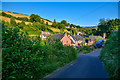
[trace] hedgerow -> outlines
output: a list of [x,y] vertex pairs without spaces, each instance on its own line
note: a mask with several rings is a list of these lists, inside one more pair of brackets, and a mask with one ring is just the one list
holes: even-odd
[[77,49],[78,53],[80,53],[85,54],[90,52],[94,50],[94,43],[93,45],[89,45],[79,46],[81,47]]
[[104,47],[102,49],[100,56],[100,58],[103,62],[105,66],[106,70],[108,73],[109,77],[113,80],[120,80],[120,66],[119,65],[120,61],[120,57],[119,53],[120,53],[119,49],[120,47],[119,48],[120,42],[119,44],[120,40],[118,37],[119,36],[118,32],[116,32],[112,33],[109,37],[109,38],[106,42]]
[[16,27],[11,26],[11,27],[6,26],[5,27],[3,23],[2,38],[2,79],[5,80],[13,79],[18,80],[25,79],[23,80],[30,79],[37,80],[42,78],[60,67],[65,66],[63,65],[67,64],[73,60],[76,59],[77,55],[77,53],[75,49],[71,46],[63,46],[61,42],[56,41],[55,43],[51,42],[52,43],[47,44],[43,41],[42,41],[40,37],[34,38],[29,38],[27,33],[21,32],[18,27],[14,26]]

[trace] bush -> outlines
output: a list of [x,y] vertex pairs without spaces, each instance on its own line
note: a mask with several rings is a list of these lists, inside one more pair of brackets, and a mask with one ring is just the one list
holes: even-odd
[[30,22],[30,20],[26,17],[18,17],[15,19],[20,20]]
[[78,53],[82,53],[85,54],[90,52],[94,50],[94,45],[88,45],[84,46],[79,46],[81,47],[77,49]]
[[118,38],[118,32],[114,32],[114,33],[110,35],[108,40],[106,41],[105,45],[102,49],[100,56],[100,58],[103,62],[108,73],[110,78],[116,80],[120,80],[120,75],[119,77],[120,73],[119,75],[120,71],[120,69],[119,62],[120,64],[119,60],[120,62],[119,49],[119,43],[117,42],[120,42],[120,40]]
[[16,79],[20,80],[21,79],[30,79],[37,80],[42,78],[55,70],[60,67],[70,62],[75,59],[76,59],[77,55],[77,53],[75,49],[71,46],[63,46],[61,42],[56,41],[55,43],[52,42],[46,45],[45,44],[41,39],[40,37],[34,38],[36,39],[30,39],[27,35],[29,34],[21,32],[20,31],[18,27],[14,27],[8,28],[10,27],[4,27],[4,25],[3,24],[2,37],[3,45],[2,43],[3,49],[3,56],[2,60],[3,64],[2,69],[3,73],[2,78],[3,80]]
[[94,39],[95,43],[100,40],[105,40],[101,37],[96,38],[95,41]]

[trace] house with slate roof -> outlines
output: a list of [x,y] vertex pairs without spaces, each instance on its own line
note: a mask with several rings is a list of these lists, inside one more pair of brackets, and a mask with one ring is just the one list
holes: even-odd
[[54,34],[48,39],[51,41],[53,41],[57,39],[62,42],[63,45],[71,45],[71,39],[68,37],[66,32],[63,34]]
[[80,35],[73,35],[68,37],[71,39],[72,42],[70,43],[75,46],[80,46],[82,44],[80,43],[84,41],[84,38]]

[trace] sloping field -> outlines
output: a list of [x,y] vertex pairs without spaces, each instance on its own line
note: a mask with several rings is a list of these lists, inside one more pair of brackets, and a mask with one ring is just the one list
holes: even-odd
[[[30,16],[28,15],[21,14],[8,12],[4,11],[0,11],[0,13],[3,12],[7,14],[11,15],[15,17],[28,17],[26,18],[30,19]],[[47,21],[48,23],[48,25],[52,25],[53,22],[49,22],[49,21],[43,19],[45,24]],[[3,20],[5,19],[7,21],[8,20],[10,19],[6,19],[4,17]],[[19,22],[21,20],[16,20]],[[41,18],[41,20],[42,20],[42,19]],[[9,22],[10,21],[8,21],[8,22]],[[27,23],[28,23],[28,22],[27,21]]]
[[[28,17],[26,18],[30,19],[30,16],[28,15],[21,14],[8,12],[4,11],[1,11],[0,9],[0,13],[4,12],[5,13],[11,15],[15,17]],[[10,18],[2,16],[0,16],[0,20],[3,20],[7,22],[10,22]],[[54,32],[60,32],[60,29],[55,28],[51,27],[48,27]],[[48,25],[52,25],[54,23],[43,19],[45,24],[47,21],[48,23]],[[16,23],[23,22],[20,20],[16,20],[15,18]],[[26,25],[30,23],[33,24],[30,22],[25,22]],[[69,31],[65,29],[64,31],[69,32],[67,33],[71,33]],[[42,19],[41,18],[41,20],[42,20]]]
[[49,27],[52,31],[56,32],[60,32],[60,29],[54,28],[53,27]]
[[[10,22],[10,18],[2,16],[0,16],[0,19],[6,21],[6,22]],[[23,22],[21,20],[16,20],[15,19],[16,23]],[[32,22],[25,22],[26,25]]]
[[[52,27],[48,27],[54,32],[60,32],[60,29],[54,28]],[[71,32],[66,29],[63,30],[66,31],[68,33],[69,33]]]
[[15,17],[27,17],[29,20],[30,16],[21,14],[8,12],[4,11],[0,11],[0,13],[3,12],[7,14],[11,15]]

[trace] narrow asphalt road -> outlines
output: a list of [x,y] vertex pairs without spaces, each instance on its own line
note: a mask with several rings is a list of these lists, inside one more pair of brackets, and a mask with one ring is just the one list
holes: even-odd
[[104,68],[103,64],[100,60],[98,56],[100,55],[100,53],[101,49],[96,49],[96,50],[91,52],[87,54],[80,54],[79,52],[78,57],[75,61],[74,61],[62,68],[58,70],[57,70],[53,73],[45,77],[46,78],[105,78],[103,79],[108,78],[107,74]]

